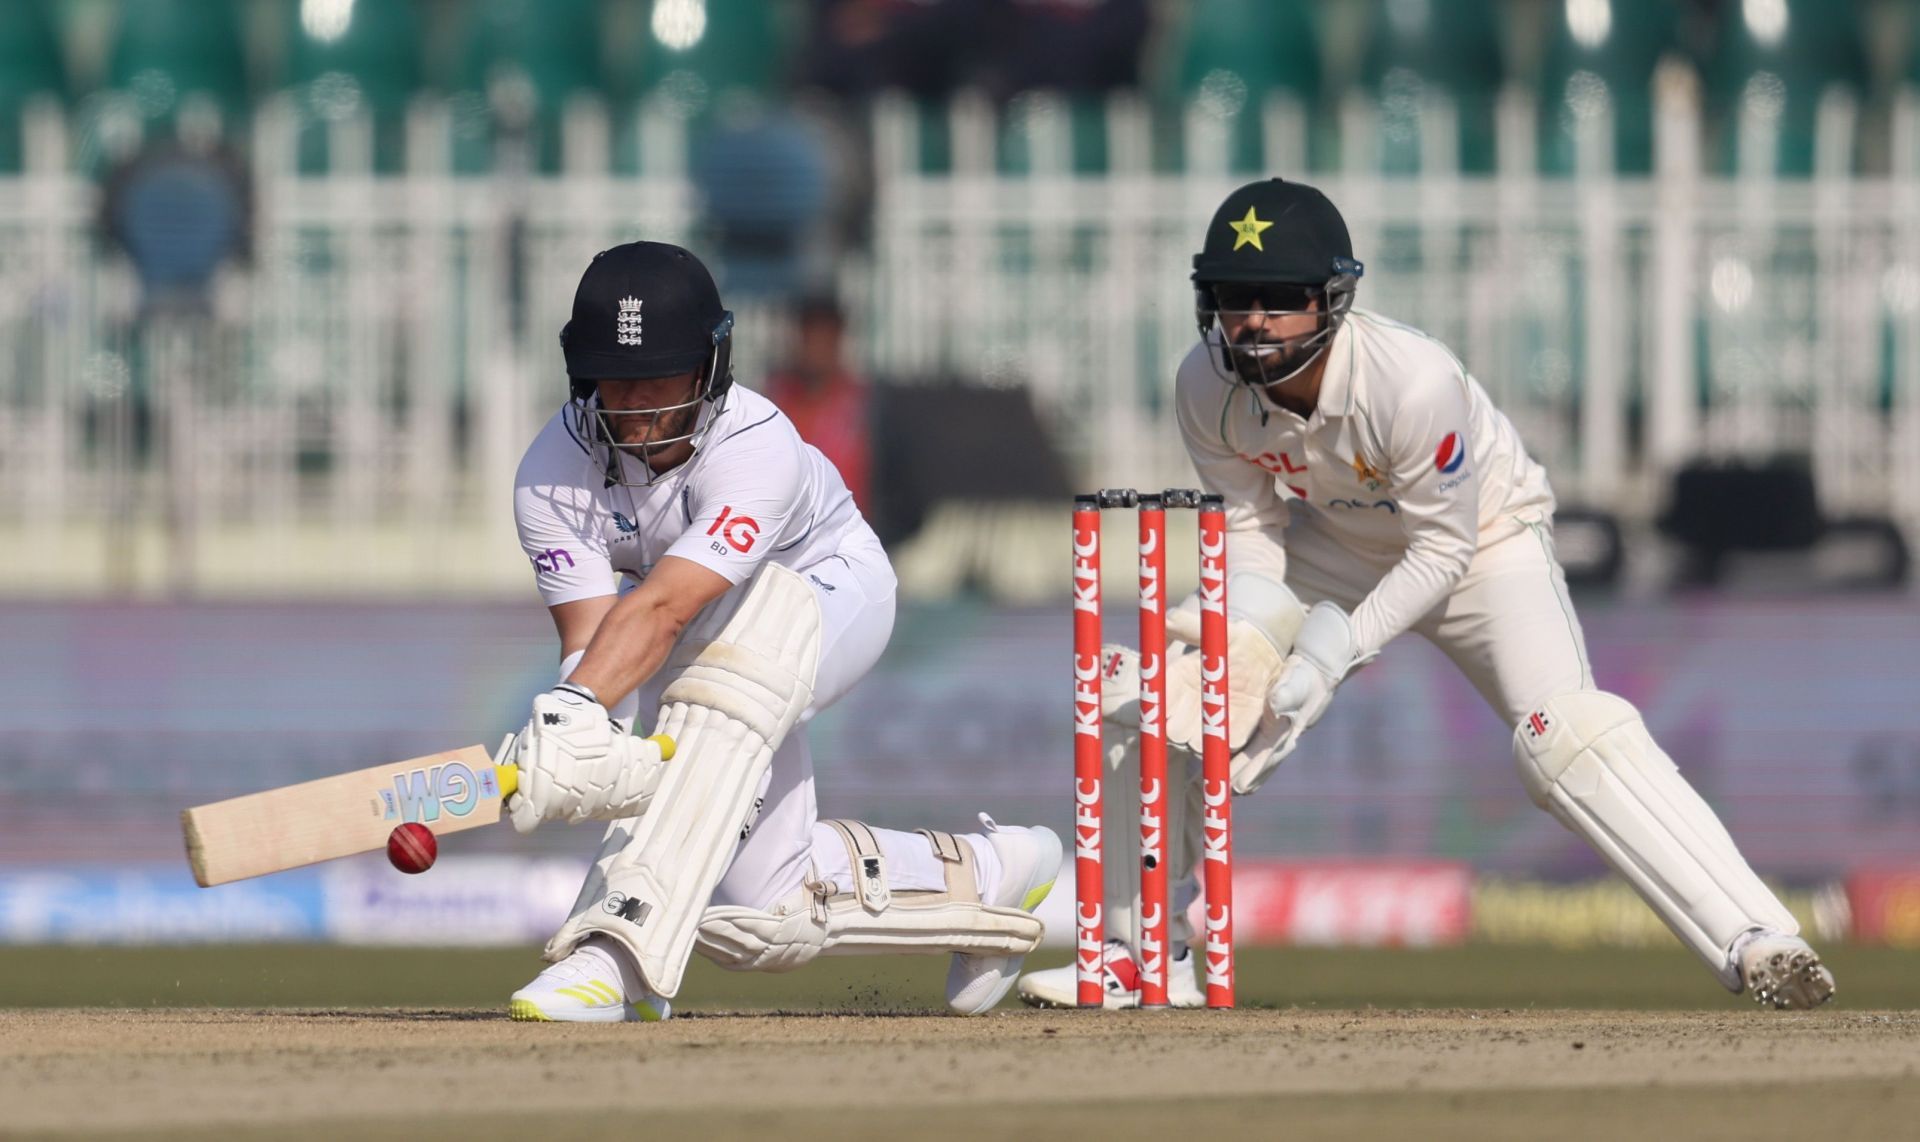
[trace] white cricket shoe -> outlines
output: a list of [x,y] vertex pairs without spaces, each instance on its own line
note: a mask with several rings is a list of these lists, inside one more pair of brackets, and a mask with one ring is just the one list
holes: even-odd
[[1772,931],[1756,929],[1743,935],[1734,944],[1730,957],[1737,965],[1746,991],[1760,1004],[1778,1009],[1811,1009],[1830,1001],[1836,990],[1834,977],[1808,943],[1801,938]]
[[[979,819],[1001,865],[997,890],[982,903],[999,907],[1015,907],[1032,913],[1051,891],[1061,864],[1063,845],[1057,834],[1045,827],[999,826],[984,812]],[[997,1005],[1017,979],[1025,956],[954,954],[946,982],[946,997],[951,1010],[962,1015],[982,1014]]]
[[[1137,965],[1126,943],[1118,939],[1109,939],[1103,950],[1103,1008],[1111,1010],[1139,1007],[1140,999]],[[1077,964],[1025,974],[1019,981],[1018,990],[1020,1000],[1030,1006],[1052,1008],[1071,1008],[1077,1006],[1078,989]],[[1205,997],[1195,975],[1198,962],[1190,947],[1182,945],[1171,958],[1168,974],[1169,1005],[1176,1008],[1196,1008],[1204,1006]]]
[[[656,1022],[670,1018],[671,1006],[665,998],[653,995],[638,983],[631,991],[622,984],[622,973],[612,953],[589,939],[563,960],[546,968],[524,987],[513,993],[507,1006],[511,1021],[556,1022]],[[630,1003],[625,996],[636,992],[640,998]]]

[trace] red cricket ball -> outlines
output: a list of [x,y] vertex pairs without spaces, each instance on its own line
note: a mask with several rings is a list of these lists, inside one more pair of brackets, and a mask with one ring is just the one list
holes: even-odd
[[396,869],[409,874],[421,873],[431,868],[437,858],[437,842],[433,833],[424,825],[416,822],[403,824],[392,830],[387,841],[387,855],[390,862]]

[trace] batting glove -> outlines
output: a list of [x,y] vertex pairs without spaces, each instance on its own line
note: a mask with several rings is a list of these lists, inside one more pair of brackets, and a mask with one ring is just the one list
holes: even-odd
[[529,833],[542,821],[559,820],[575,823],[589,819],[617,819],[641,812],[658,781],[666,755],[665,738],[634,738],[585,687],[564,683],[535,698],[529,723],[502,753],[519,766],[518,788],[506,806],[515,830]]

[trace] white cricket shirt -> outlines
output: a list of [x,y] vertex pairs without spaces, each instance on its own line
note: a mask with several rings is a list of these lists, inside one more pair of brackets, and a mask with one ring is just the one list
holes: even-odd
[[1372,654],[1448,598],[1479,547],[1519,531],[1523,520],[1549,516],[1556,505],[1543,468],[1530,458],[1512,425],[1446,346],[1418,330],[1355,308],[1331,341],[1316,410],[1305,419],[1270,402],[1264,393],[1231,380],[1212,340],[1196,343],[1176,372],[1176,413],[1184,442],[1205,489],[1226,497],[1230,567],[1284,575],[1284,533],[1293,512],[1311,513],[1320,531],[1380,573],[1380,579],[1352,616],[1360,659]]
[[[798,569],[841,554],[884,567],[885,555],[833,464],[800,437],[789,419],[765,397],[736,385],[694,457],[647,487],[611,486],[566,408],[550,419],[527,450],[516,476],[514,507],[519,536],[547,606],[616,593],[616,575],[638,583],[665,554],[706,566],[738,585],[766,559]],[[640,461],[626,457],[629,473],[638,472]]]

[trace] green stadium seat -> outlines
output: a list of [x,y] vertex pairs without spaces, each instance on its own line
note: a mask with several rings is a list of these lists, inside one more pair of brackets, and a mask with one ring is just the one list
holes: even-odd
[[[1230,119],[1232,169],[1246,173],[1259,167],[1263,142],[1261,109],[1270,92],[1283,91],[1297,98],[1311,110],[1321,109],[1322,71],[1316,5],[1309,0],[1196,0],[1185,7],[1185,21],[1173,32],[1172,89],[1166,93],[1177,110],[1197,101]],[[1315,114],[1309,124],[1315,149],[1329,140],[1336,123],[1331,115]]]
[[558,111],[574,93],[603,91],[601,0],[475,0],[471,8],[461,72],[462,83],[467,89],[485,92],[500,68],[516,69],[530,84],[538,107]]
[[1485,173],[1495,169],[1495,107],[1504,76],[1501,48],[1502,24],[1497,0],[1373,0],[1361,74],[1362,82],[1381,100],[1380,135],[1382,169],[1390,173],[1412,173],[1427,165],[1419,153],[1420,99],[1430,86],[1451,96],[1458,110],[1460,135],[1458,166],[1464,172]]
[[63,97],[68,91],[59,45],[49,14],[40,0],[17,0],[0,5],[0,171],[17,172],[24,161],[21,114],[33,99],[43,96]]
[[1575,124],[1585,110],[1602,101],[1611,107],[1614,123],[1614,165],[1620,173],[1645,174],[1651,170],[1653,151],[1653,75],[1662,57],[1681,52],[1678,8],[1671,0],[1553,0],[1551,29],[1540,87],[1539,124],[1539,160],[1543,173],[1571,174],[1575,166]]
[[1187,8],[1186,23],[1176,32],[1180,45],[1176,74],[1178,90],[1189,98],[1201,92],[1212,74],[1222,71],[1235,73],[1253,94],[1276,88],[1289,89],[1304,98],[1318,96],[1322,74],[1313,5],[1296,0],[1197,0]]
[[[456,132],[455,168],[468,172],[487,169],[492,156],[492,136],[501,112],[499,101],[518,82],[527,100],[537,168],[549,172],[559,169],[562,112],[575,94],[604,95],[608,90],[603,62],[603,25],[600,0],[474,0],[467,15],[457,81],[464,94],[456,103],[456,114],[466,120]],[[476,101],[484,101],[492,113],[480,113]]]
[[239,14],[231,0],[125,0],[120,5],[108,61],[107,87],[131,94],[151,127],[167,127],[175,120],[184,96],[199,95],[213,99],[228,125],[243,119],[250,104]]
[[283,0],[283,27],[286,34],[285,83],[295,94],[303,121],[300,155],[302,170],[325,169],[327,124],[356,105],[372,115],[375,133],[375,167],[382,171],[397,170],[403,162],[407,103],[422,84],[422,30],[413,4],[391,0],[360,0],[342,11],[345,23],[333,24],[317,21],[300,0]]
[[643,93],[663,89],[697,113],[707,110],[718,96],[745,94],[763,97],[770,95],[784,78],[796,32],[788,23],[802,5],[781,5],[772,0],[652,0],[637,57],[638,86]]
[[1709,110],[1716,125],[1714,156],[1724,170],[1737,170],[1741,106],[1759,105],[1775,116],[1777,156],[1773,174],[1805,176],[1813,171],[1817,110],[1823,94],[1835,84],[1861,97],[1869,75],[1860,0],[1758,0],[1722,5],[1715,54],[1707,70]]
[[[653,0],[643,6],[636,37],[622,45],[616,64],[621,76],[621,91],[643,100],[664,102],[686,121],[691,142],[711,127],[713,114],[724,105],[739,108],[742,100],[761,105],[771,105],[787,79],[805,5],[777,0]],[[615,169],[628,170],[647,165],[628,131],[623,129],[617,139]],[[615,118],[628,119],[637,112],[634,99],[621,99]]]

